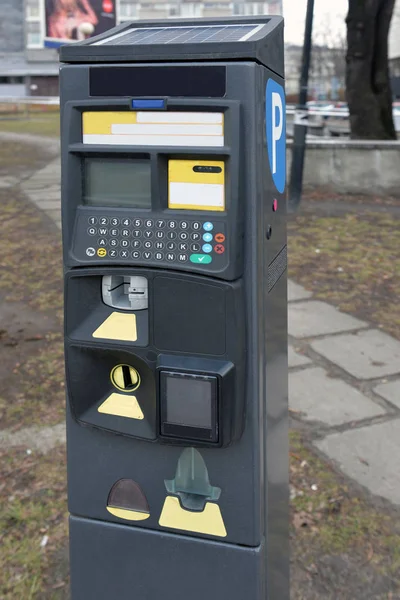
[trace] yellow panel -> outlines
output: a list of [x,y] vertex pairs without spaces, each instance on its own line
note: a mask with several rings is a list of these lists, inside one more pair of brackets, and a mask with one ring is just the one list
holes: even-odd
[[111,415],[142,420],[144,416],[136,397],[128,394],[124,394],[112,393],[98,408],[98,412]]
[[137,124],[137,119],[136,112],[132,111],[98,111],[94,112],[84,112],[82,118],[82,127],[84,135],[96,134],[99,135],[112,135],[111,126],[114,124]]
[[202,512],[195,512],[186,510],[181,508],[178,498],[171,496],[167,496],[162,511],[159,522],[160,526],[186,531],[194,532],[222,537],[226,537],[227,533],[224,524],[219,506],[214,503],[207,502]]
[[[169,182],[176,182],[208,184],[224,184],[225,165],[224,161],[206,160],[169,160],[168,162]],[[201,173],[193,171],[194,166],[204,166],[221,167],[221,173]]]
[[[168,208],[174,209],[212,211],[225,211],[225,166],[224,161],[206,160],[169,160],[168,167],[169,173],[168,196]],[[212,166],[221,168],[221,173],[199,173],[192,170],[196,166]]]
[[171,203],[168,207],[172,209],[191,210],[195,210],[223,212],[226,209],[223,207],[217,207],[210,205],[206,205],[202,206],[189,204],[175,204]]
[[93,332],[92,337],[97,338],[109,339],[125,341],[137,341],[137,335],[136,318],[135,314],[114,312]]
[[146,520],[150,515],[150,513],[147,513],[136,511],[126,509],[116,508],[110,506],[106,506],[107,510],[116,517],[127,520],[136,521]]

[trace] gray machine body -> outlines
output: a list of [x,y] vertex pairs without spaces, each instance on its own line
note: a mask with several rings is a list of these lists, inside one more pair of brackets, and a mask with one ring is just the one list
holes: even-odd
[[[222,45],[218,57],[203,44],[196,50],[164,46],[162,60],[158,55],[116,54],[113,47],[78,44],[62,50],[61,85],[62,138],[62,197],[65,285],[65,337],[67,389],[67,423],[72,599],[204,600],[283,600],[289,597],[286,222],[286,200],[274,185],[269,163],[266,134],[266,85],[270,79],[283,86],[283,27],[281,18],[249,21],[268,22],[271,32],[262,63],[255,47],[246,51],[229,47],[225,58]],[[146,69],[178,69],[199,67],[217,67],[227,89],[221,98],[164,95],[166,111],[224,111],[226,132],[224,147],[216,149],[117,147],[82,143],[82,111],[130,111],[133,95],[117,95],[111,84],[107,96],[91,96],[92,69],[124,69],[123,80],[139,79]],[[152,165],[152,207],[143,217],[205,223],[212,219],[227,240],[224,261],[215,256],[209,268],[187,261],[183,264],[144,258],[84,256],[90,241],[87,236],[88,218],[102,218],[133,221],[141,211],[127,208],[84,206],[82,198],[82,174],[87,156],[114,158],[116,154],[149,159]],[[206,501],[217,505],[227,533],[223,536],[169,527],[159,522],[167,496],[175,497],[166,483],[173,480],[182,452],[193,448],[202,456],[214,494]],[[215,436],[208,439],[171,435],[162,426],[161,373],[180,373],[217,382],[218,396]],[[217,213],[168,209],[161,201],[165,158],[226,160],[226,210]],[[102,285],[110,276],[143,277],[148,281],[148,307],[136,312],[137,341],[94,338],[93,331],[114,310],[102,299]],[[97,408],[112,391],[110,373],[117,364],[133,365],[142,377],[137,399],[145,416],[140,420],[101,414]],[[125,520],[107,509],[107,500],[116,482],[128,479],[138,483],[147,501],[148,514],[145,520]],[[190,512],[190,496],[175,494],[183,511]]]

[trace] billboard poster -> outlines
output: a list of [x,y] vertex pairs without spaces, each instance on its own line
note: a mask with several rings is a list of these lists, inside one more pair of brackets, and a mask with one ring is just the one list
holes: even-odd
[[115,6],[116,0],[45,0],[45,36],[44,43],[45,47],[56,48],[64,44],[83,40],[96,35],[103,33],[116,25],[116,11]]

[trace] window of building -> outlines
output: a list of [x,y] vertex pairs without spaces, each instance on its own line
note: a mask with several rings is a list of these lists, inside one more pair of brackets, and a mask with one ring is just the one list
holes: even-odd
[[40,16],[40,9],[39,0],[26,0],[26,16],[28,19],[33,18],[39,18]]
[[24,82],[24,77],[22,76],[0,76],[0,84],[23,84]]
[[202,17],[203,15],[203,5],[200,3],[182,3],[180,6],[180,16],[183,17],[188,17],[193,18]]
[[33,21],[31,22],[27,22],[27,43],[28,47],[41,47],[42,43],[42,39],[40,22]]
[[132,2],[132,0],[120,0],[119,5],[119,16],[120,20],[139,18],[139,4]]
[[268,5],[268,13],[272,15],[281,15],[282,13],[282,2],[278,0],[279,1],[270,2]]
[[262,15],[269,14],[269,4],[262,2],[243,2],[239,3],[233,3],[233,15],[241,15],[249,16]]
[[28,48],[39,48],[43,46],[43,39],[42,22],[44,15],[44,3],[40,0],[26,0],[25,6],[26,8],[26,42]]

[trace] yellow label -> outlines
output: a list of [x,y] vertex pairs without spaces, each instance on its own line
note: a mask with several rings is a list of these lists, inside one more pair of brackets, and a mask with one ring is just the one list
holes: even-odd
[[115,416],[119,416],[127,418],[131,418],[139,420],[143,420],[144,416],[136,397],[132,395],[124,394],[112,393],[97,409],[99,413],[107,414]]
[[137,521],[146,520],[151,515],[148,513],[126,509],[117,508],[110,506],[106,506],[107,510],[112,514],[118,518],[133,521]]
[[100,144],[144,146],[181,146],[194,148],[201,147],[222,147],[224,143],[224,118],[222,113],[207,112],[165,111],[99,111],[95,112],[87,111],[82,114],[82,122],[83,144]]
[[84,135],[112,135],[112,125],[137,124],[137,119],[136,112],[132,111],[98,111],[94,112],[84,112],[82,118],[82,127]]
[[[169,160],[168,167],[168,207],[174,209],[218,211],[225,211],[225,165],[224,161],[206,160]],[[215,172],[206,170],[208,167],[214,169]]]
[[207,502],[202,512],[196,512],[183,509],[180,504],[179,499],[173,496],[167,496],[162,511],[159,521],[160,526],[186,531],[194,532],[222,537],[226,537],[227,534],[219,506],[215,503]]
[[[169,160],[168,164],[169,182],[175,182],[209,184],[220,184],[224,185],[224,179],[225,165],[224,161],[206,160]],[[220,172],[194,171],[196,167],[204,168],[209,167],[213,167],[220,170]]]
[[92,337],[99,338],[126,341],[137,341],[137,333],[136,318],[135,314],[114,312],[93,332]]

